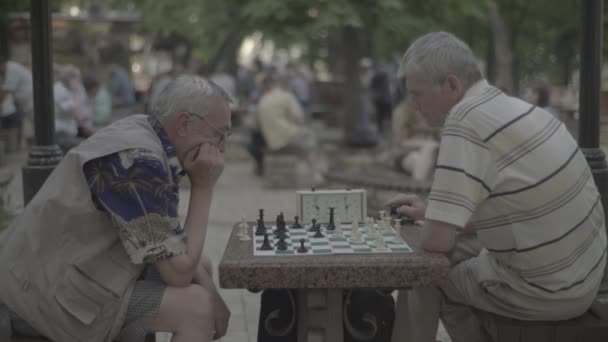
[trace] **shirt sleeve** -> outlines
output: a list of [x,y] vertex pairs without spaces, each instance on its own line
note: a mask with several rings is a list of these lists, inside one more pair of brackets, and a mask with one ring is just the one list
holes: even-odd
[[130,258],[135,264],[150,263],[186,253],[185,235],[178,218],[179,185],[172,181],[163,164],[155,155],[145,150],[137,149],[130,149],[87,162],[84,167],[84,173],[90,187],[93,198],[98,208],[109,215]]
[[474,130],[459,121],[447,120],[442,133],[439,153],[432,186],[425,215],[427,219],[439,221],[455,225],[461,227],[465,226],[478,206],[490,195],[496,181],[497,173],[493,156],[490,149]]
[[5,76],[2,85],[2,89],[8,92],[16,92],[19,86],[19,81],[18,73],[11,63],[6,63],[6,67]]
[[301,122],[304,118],[304,114],[302,109],[296,97],[290,93],[288,99],[289,113],[291,117]]

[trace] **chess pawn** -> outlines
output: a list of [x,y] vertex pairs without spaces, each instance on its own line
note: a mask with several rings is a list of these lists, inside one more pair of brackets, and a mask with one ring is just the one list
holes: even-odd
[[334,235],[332,235],[336,238],[343,238],[344,236],[342,228],[342,224],[340,218],[337,216],[336,215],[335,221],[335,225],[336,227],[334,231]]
[[358,226],[359,224],[357,220],[355,219],[353,223],[352,234],[351,232],[350,240],[352,243],[356,243],[358,244],[363,243],[363,240]]
[[394,236],[393,243],[396,244],[403,244],[405,243],[401,235],[400,228],[396,226],[394,229]]
[[241,241],[247,241],[251,240],[251,237],[249,236],[248,229],[249,228],[244,217],[242,220],[240,226],[240,231],[238,235]]
[[379,213],[379,221],[383,221],[386,217],[386,211],[384,210],[380,210]]
[[370,238],[375,238],[377,234],[376,230],[374,226],[373,218],[369,217],[367,217],[366,220],[366,225],[365,225],[367,232],[367,236]]
[[302,228],[302,226],[299,222],[299,216],[295,216],[294,219],[295,222],[294,223],[292,226],[292,228]]
[[352,234],[357,233],[359,233],[359,223],[357,219],[354,219],[352,223],[352,231],[351,229]]
[[390,217],[386,217],[385,222],[386,227],[387,231],[394,231],[393,223],[391,218]]
[[376,248],[381,249],[385,249],[386,247],[386,246],[383,235],[379,233],[378,233],[375,238],[375,242],[374,244]]
[[317,222],[316,218],[313,217],[311,221],[311,228],[310,226],[309,232],[316,232],[316,226]]

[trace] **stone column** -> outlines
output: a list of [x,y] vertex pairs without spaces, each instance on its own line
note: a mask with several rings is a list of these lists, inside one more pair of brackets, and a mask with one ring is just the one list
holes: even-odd
[[60,149],[55,143],[55,133],[52,64],[51,33],[51,0],[42,0],[40,1],[31,1],[30,10],[32,63],[34,108],[35,144],[31,147],[26,165],[22,168],[24,205],[28,204],[43,184],[50,173],[61,160],[62,154]]
[[[599,145],[599,138],[600,126],[599,113],[601,82],[602,27],[603,0],[585,0],[581,2],[582,15],[581,20],[582,33],[581,40],[581,59],[579,109],[580,114],[579,123],[579,144],[591,168],[595,182],[602,197],[602,203],[605,212],[608,212],[608,168],[605,155]],[[608,293],[608,277],[605,276],[602,287],[602,293]]]

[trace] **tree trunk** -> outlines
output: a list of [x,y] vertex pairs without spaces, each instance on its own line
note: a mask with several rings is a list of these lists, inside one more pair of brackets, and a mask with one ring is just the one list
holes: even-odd
[[377,139],[369,124],[369,113],[365,112],[363,107],[365,98],[362,87],[359,69],[359,62],[361,58],[361,32],[350,26],[345,26],[342,30],[343,55],[344,71],[343,85],[344,93],[344,111],[342,116],[345,141],[347,145],[359,147],[370,147],[376,144]]
[[487,37],[488,40],[486,50],[486,64],[485,68],[486,72],[486,78],[491,84],[495,84],[496,78],[496,58],[494,44],[494,39],[491,31],[486,31],[488,32]]
[[559,81],[561,85],[566,86],[570,83],[571,74],[576,51],[572,47],[576,45],[576,34],[572,35],[568,33],[566,33],[559,37],[556,46],[556,54],[559,67]]
[[238,70],[238,51],[243,39],[243,35],[239,29],[235,29],[228,34],[222,43],[220,47],[214,56],[210,61],[208,67],[208,72],[213,73],[221,64],[223,69],[228,73],[232,75],[236,75]]
[[493,35],[496,66],[496,78],[495,85],[508,93],[512,94],[515,89],[513,73],[513,55],[512,48],[510,45],[509,32],[503,19],[500,14],[496,5],[490,7],[488,17],[491,30]]
[[0,20],[0,56],[3,56],[8,58],[10,56],[9,45],[9,41],[8,24],[6,20]]
[[359,73],[360,50],[359,43],[359,35],[357,30],[351,27],[345,27],[343,30],[343,53],[344,71],[343,75],[344,103],[343,126],[344,130],[344,135],[347,140],[350,140],[356,132],[360,123],[360,119],[362,115],[361,100],[362,86]]
[[343,54],[341,53],[343,44],[342,32],[338,30],[330,30],[327,36],[327,58],[328,68],[334,80],[338,79],[342,82],[344,80],[343,73],[345,69],[344,66]]
[[315,63],[319,56],[319,41],[316,37],[309,36],[308,39],[308,49],[306,57],[308,66],[312,72],[314,78],[316,79],[315,64]]

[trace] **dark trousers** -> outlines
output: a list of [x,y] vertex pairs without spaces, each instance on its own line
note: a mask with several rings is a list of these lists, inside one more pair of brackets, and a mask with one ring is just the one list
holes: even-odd
[[261,132],[256,130],[251,133],[250,142],[247,148],[248,151],[254,159],[256,164],[256,174],[262,175],[264,170],[263,169],[264,151],[266,147],[266,143],[264,138]]

